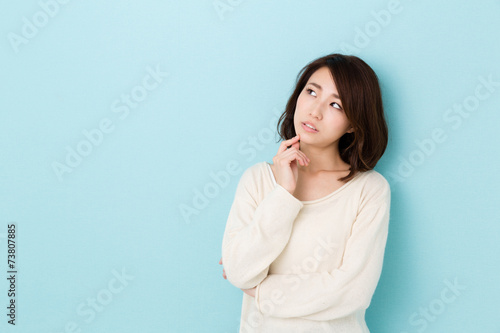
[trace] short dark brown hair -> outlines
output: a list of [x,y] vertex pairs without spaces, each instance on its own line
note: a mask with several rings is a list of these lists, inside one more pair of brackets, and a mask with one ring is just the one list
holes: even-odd
[[385,119],[381,91],[377,76],[371,67],[358,57],[351,55],[331,54],[319,58],[309,63],[298,73],[295,88],[287,103],[286,108],[278,122],[278,132],[282,140],[288,140],[296,135],[294,124],[294,115],[298,97],[314,72],[323,67],[328,67],[335,82],[344,111],[354,130],[352,133],[346,133],[339,139],[339,153],[342,160],[350,165],[350,173],[346,176],[338,179],[341,181],[346,182],[353,178],[358,171],[372,170],[385,151],[388,141],[388,129]]

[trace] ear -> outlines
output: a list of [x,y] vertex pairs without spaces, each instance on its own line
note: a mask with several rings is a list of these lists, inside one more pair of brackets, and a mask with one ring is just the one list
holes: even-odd
[[354,128],[352,127],[351,127],[345,132],[348,133],[353,133],[354,132]]

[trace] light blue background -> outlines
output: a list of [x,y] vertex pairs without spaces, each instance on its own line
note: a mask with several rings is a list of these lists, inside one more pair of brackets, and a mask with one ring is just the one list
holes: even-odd
[[[7,224],[17,223],[18,268],[17,327],[6,324],[7,280],[0,282],[1,332],[69,332],[72,321],[81,332],[238,332],[242,292],[223,279],[219,261],[224,227],[238,181],[244,169],[260,161],[271,161],[278,149],[277,134],[270,138],[267,129],[275,131],[277,118],[291,93],[297,73],[307,62],[327,54],[349,50],[372,66],[380,78],[390,133],[388,149],[375,169],[387,177],[393,190],[390,229],[382,276],[366,318],[372,332],[499,332],[500,262],[498,199],[500,150],[498,136],[500,93],[499,1],[400,1],[397,7],[390,1],[221,1],[232,8],[219,14],[211,1],[70,1],[60,7],[45,23],[39,1],[2,2],[0,6],[1,109],[0,130],[0,269],[6,277]],[[104,118],[113,127],[71,173],[64,173],[60,181],[53,170],[53,162],[65,163],[68,147],[74,149],[86,139],[82,131],[96,129]],[[143,78],[155,67],[169,74],[123,120],[121,94],[141,93]],[[481,77],[498,82],[486,99],[473,99]],[[14,47],[12,33],[21,37],[27,21],[41,25],[24,44]],[[192,207],[196,191],[213,194],[187,219],[180,209]],[[217,186],[210,173],[221,173],[231,162],[239,165],[238,172]],[[450,108],[476,101],[480,103],[459,118]],[[385,22],[379,23],[372,12],[397,8]],[[130,276],[117,293],[113,270]],[[98,312],[87,305],[88,298],[98,298],[106,304]],[[428,144],[436,128],[447,139]],[[448,292],[446,281],[466,287],[453,293]],[[421,308],[430,308],[431,317],[424,317]]]

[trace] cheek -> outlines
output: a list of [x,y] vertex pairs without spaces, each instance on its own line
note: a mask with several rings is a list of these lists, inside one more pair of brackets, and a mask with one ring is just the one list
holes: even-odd
[[332,128],[335,128],[336,130],[343,131],[347,128],[349,124],[347,119],[344,114],[341,113],[341,111],[332,111],[329,116],[327,121],[331,124]]
[[309,104],[313,101],[314,101],[314,97],[303,91],[299,94],[299,95],[297,99],[297,105],[307,106]]
[[296,103],[296,110],[300,110],[302,105],[304,104],[304,99],[302,98],[302,94],[300,95],[299,96]]

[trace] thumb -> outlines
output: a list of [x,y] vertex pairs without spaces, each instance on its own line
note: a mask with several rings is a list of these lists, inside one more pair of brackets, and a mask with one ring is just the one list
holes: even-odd
[[296,149],[300,150],[300,135],[298,135],[298,140],[294,143],[290,146],[297,148]]
[[293,144],[292,143],[292,147],[294,147],[299,150],[300,150],[300,143],[298,142]]

